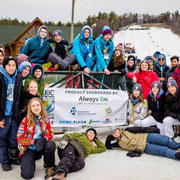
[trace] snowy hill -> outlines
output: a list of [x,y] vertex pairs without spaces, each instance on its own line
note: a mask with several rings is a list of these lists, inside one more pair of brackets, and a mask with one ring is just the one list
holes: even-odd
[[115,46],[119,43],[131,43],[134,47],[136,50],[136,54],[138,58],[143,59],[148,55],[153,55],[154,51],[159,51],[167,56],[167,63],[169,66],[170,62],[170,57],[174,55],[180,56],[180,37],[176,35],[169,29],[154,27],[152,27],[146,30],[142,30],[142,27],[135,25],[134,25],[125,30],[119,31],[114,35],[113,40],[115,44]]

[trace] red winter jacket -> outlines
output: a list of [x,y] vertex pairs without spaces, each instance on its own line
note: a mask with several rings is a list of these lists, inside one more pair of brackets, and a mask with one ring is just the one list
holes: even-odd
[[156,73],[152,71],[140,71],[142,72],[131,73],[133,72],[128,72],[127,75],[130,79],[133,79],[134,75],[137,79],[137,83],[141,84],[142,88],[142,92],[146,100],[151,90],[151,86],[152,82],[157,81],[159,81],[159,79]]
[[174,71],[173,75],[173,79],[176,80],[178,87],[179,89],[180,87],[180,67],[179,67]]
[[[20,158],[25,151],[26,151],[27,147],[34,144],[34,140],[33,139],[35,131],[35,126],[28,125],[28,122],[27,115],[22,121],[18,129],[17,135],[18,147],[19,151],[20,151],[19,156]],[[42,134],[42,136],[46,138],[49,142],[51,140],[54,134],[53,134],[50,123],[49,119],[43,120],[40,118],[39,120],[41,128]]]

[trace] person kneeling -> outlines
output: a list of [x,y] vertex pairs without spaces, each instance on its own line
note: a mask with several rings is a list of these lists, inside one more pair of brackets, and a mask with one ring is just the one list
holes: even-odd
[[75,172],[82,169],[85,165],[84,158],[88,156],[89,154],[93,154],[100,153],[106,151],[106,148],[104,144],[97,137],[97,133],[95,129],[91,128],[88,128],[85,133],[74,133],[68,134],[63,136],[63,139],[59,142],[58,151],[58,155],[61,160],[60,161],[56,169],[56,175],[51,179],[54,180],[66,180],[65,176],[69,173],[71,172]]
[[30,179],[34,177],[35,171],[35,160],[36,160],[40,159],[44,154],[44,165],[47,169],[46,170],[47,174],[44,178],[48,178],[48,176],[54,175],[53,168],[54,170],[55,162],[55,143],[49,140],[51,140],[53,136],[53,134],[47,114],[42,103],[41,99],[36,97],[31,99],[28,105],[27,114],[27,115],[22,121],[19,127],[17,135],[18,145],[18,147],[20,152],[19,156],[21,157],[21,177],[25,179]]

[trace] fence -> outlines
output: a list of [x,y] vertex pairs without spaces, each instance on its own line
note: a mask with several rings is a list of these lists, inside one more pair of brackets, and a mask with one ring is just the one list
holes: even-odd
[[125,76],[122,76],[120,72],[111,72],[111,74],[109,75],[105,75],[105,73],[101,72],[91,72],[90,76],[82,71],[70,71],[72,72],[66,71],[58,71],[50,72],[46,71],[44,75],[47,88],[48,87],[68,88],[77,88],[100,89],[106,89],[127,90],[126,85],[126,81]]

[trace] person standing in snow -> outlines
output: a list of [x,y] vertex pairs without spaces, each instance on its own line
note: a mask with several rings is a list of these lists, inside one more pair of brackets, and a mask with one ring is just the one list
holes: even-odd
[[152,71],[149,71],[149,62],[147,60],[143,60],[141,63],[140,69],[139,72],[135,73],[129,72],[127,74],[128,77],[133,80],[134,83],[138,83],[141,84],[142,88],[142,92],[146,100],[151,90],[151,86],[152,82],[157,81],[159,81],[159,79],[156,73]]
[[164,84],[166,74],[169,69],[169,68],[166,64],[166,56],[164,54],[160,54],[159,56],[158,54],[156,66],[154,69],[154,71],[157,75],[158,76],[161,83],[161,88],[166,92],[165,82]]

